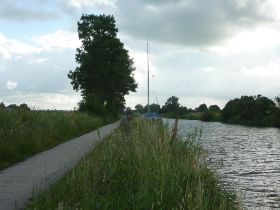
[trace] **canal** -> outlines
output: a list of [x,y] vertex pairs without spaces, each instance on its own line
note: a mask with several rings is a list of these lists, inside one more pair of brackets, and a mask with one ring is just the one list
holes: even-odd
[[[216,122],[204,122],[192,120],[179,120],[178,127],[180,136],[186,136],[198,129],[202,129],[201,136],[197,142],[208,152],[207,161],[209,167],[216,172],[224,188],[232,190],[236,193],[241,204],[247,209],[280,209],[280,129],[274,128],[261,128],[224,124]],[[172,126],[175,120],[164,119],[164,122]]]

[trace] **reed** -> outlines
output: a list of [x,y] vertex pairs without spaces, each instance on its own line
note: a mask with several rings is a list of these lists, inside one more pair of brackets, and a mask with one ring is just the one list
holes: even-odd
[[145,209],[177,209],[222,210],[239,209],[234,195],[222,189],[214,173],[207,168],[203,158],[205,153],[195,141],[196,135],[188,135],[184,141],[180,139],[171,140],[167,127],[161,123],[138,120],[134,123],[132,131],[119,130],[96,146],[94,150],[63,178],[59,181],[50,187],[48,191],[40,195],[31,204],[27,209]]

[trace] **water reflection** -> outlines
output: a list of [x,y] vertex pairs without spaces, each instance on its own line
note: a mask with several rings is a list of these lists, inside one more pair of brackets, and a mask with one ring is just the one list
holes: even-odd
[[[202,128],[201,144],[208,152],[208,165],[217,172],[222,182],[225,187],[235,191],[239,197],[241,202],[246,209],[280,209],[280,129],[272,128],[260,128],[232,125],[227,125],[219,123],[211,123],[189,120],[179,120],[179,131],[181,135],[186,135],[198,128]],[[173,120],[164,120],[172,125]]]

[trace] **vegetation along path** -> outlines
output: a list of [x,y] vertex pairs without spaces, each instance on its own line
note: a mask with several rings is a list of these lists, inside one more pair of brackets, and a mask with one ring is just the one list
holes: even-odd
[[54,148],[36,155],[30,158],[25,161],[1,171],[0,172],[0,209],[10,210],[11,209],[19,209],[23,208],[35,193],[45,189],[52,183],[58,179],[70,169],[82,158],[91,151],[91,150],[98,141],[108,135],[119,126],[119,121],[98,129],[92,132],[64,143]]

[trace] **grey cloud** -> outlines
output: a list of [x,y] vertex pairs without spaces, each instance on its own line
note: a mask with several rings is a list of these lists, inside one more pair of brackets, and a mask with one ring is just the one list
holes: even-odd
[[38,0],[34,2],[30,1],[24,1],[25,4],[19,4],[9,0],[7,1],[1,2],[0,9],[0,20],[13,21],[27,21],[48,20],[52,20],[57,19],[58,15],[51,11],[47,10],[40,6],[45,2],[38,2]]
[[132,1],[122,1],[118,0],[117,4],[120,14],[118,17],[120,24],[120,29],[134,37],[142,38],[146,39],[147,37],[152,40],[183,45],[194,46],[208,46],[219,42],[231,36],[238,31],[254,27],[259,24],[273,21],[270,17],[261,10],[261,0],[249,0],[244,6],[239,6],[236,0],[220,0],[208,1],[186,0],[179,0],[175,1],[167,0],[161,1],[157,0],[149,1],[148,0],[142,1],[138,0]]

